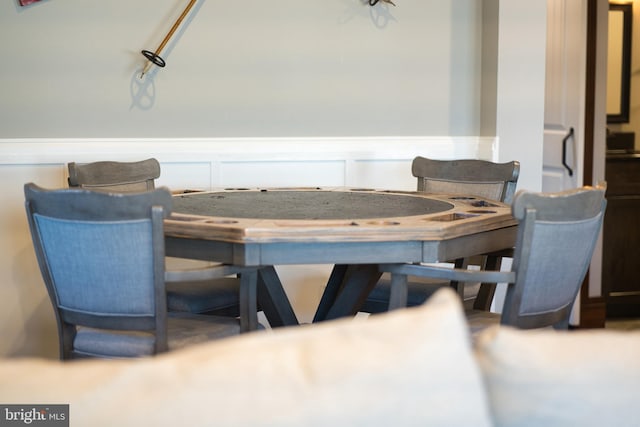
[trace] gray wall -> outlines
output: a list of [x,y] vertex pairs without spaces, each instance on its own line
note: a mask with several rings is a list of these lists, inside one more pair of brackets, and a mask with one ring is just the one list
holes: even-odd
[[0,138],[171,137],[222,137],[480,135],[482,3],[475,0],[396,0],[397,7],[382,4],[370,9],[364,0],[199,0],[184,24],[163,52],[168,67],[153,70],[143,82],[136,77],[144,63],[140,49],[154,50],[189,1],[161,0],[47,0],[22,8],[13,0],[0,3]]
[[[32,181],[48,187],[64,186],[67,161],[130,160],[154,156],[163,162],[162,184],[177,188],[199,188],[199,184],[291,186],[318,183],[405,188],[415,185],[406,166],[416,154],[440,158],[476,157],[498,161],[521,160],[520,189],[541,190],[544,93],[545,0],[394,0],[399,6],[370,8],[361,0],[198,0],[199,9],[181,36],[165,53],[168,65],[145,81],[152,97],[140,96],[136,74],[143,64],[139,50],[156,48],[188,0],[45,0],[23,9],[13,0],[0,3],[0,178],[4,203],[0,215],[0,355],[55,355],[56,337],[52,311],[38,272],[24,213],[22,184]],[[286,276],[294,305],[304,311],[321,297],[307,298],[310,274],[323,286],[324,278],[305,267],[304,274]]]

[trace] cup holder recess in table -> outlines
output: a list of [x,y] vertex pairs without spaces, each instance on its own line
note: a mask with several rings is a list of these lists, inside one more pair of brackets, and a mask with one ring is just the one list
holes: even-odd
[[476,200],[478,201],[470,202],[471,206],[476,207],[497,207],[498,205],[488,202],[484,200]]
[[206,219],[201,217],[179,216],[171,215],[168,219],[175,221],[188,222],[198,222],[210,224],[237,224],[238,222],[237,220],[215,219]]
[[394,221],[381,220],[379,221],[369,221],[366,223],[372,225],[391,226],[400,225],[400,222]]
[[175,195],[189,194],[196,193],[200,193],[205,192],[205,190],[193,189],[184,189],[180,190],[172,191],[172,194]]
[[206,220],[203,222],[210,224],[236,224],[239,222],[236,220],[225,220],[218,219],[214,220]]
[[471,206],[476,207],[497,207],[498,205],[487,201],[485,200],[475,198],[477,197],[465,196],[455,196],[448,198],[451,200],[455,200],[459,201],[468,202]]
[[459,213],[455,212],[457,213],[452,213],[438,216],[424,219],[428,221],[449,222],[466,219],[478,216],[477,214],[465,213]]
[[260,190],[261,192],[276,191],[303,191],[318,190],[322,190],[322,188],[320,187],[313,187],[310,186],[306,187],[276,187],[272,189],[267,188],[261,189]]
[[473,214],[493,214],[498,213],[494,210],[485,210],[477,209],[475,210],[466,211]]

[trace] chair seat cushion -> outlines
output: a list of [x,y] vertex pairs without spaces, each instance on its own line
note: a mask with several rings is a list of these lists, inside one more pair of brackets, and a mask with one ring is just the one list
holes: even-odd
[[[152,334],[141,332],[110,331],[83,327],[78,329],[74,342],[75,352],[79,354],[91,357],[102,357],[113,358],[146,356],[154,354],[154,339]],[[184,313],[171,313],[168,318],[168,342],[169,350],[179,349],[193,344],[240,334],[240,325],[237,319],[226,317],[195,315]]]
[[230,277],[206,281],[171,282],[166,284],[167,300],[167,309],[171,312],[205,313],[215,311],[233,308],[239,306],[239,296],[240,282],[238,278]]
[[174,350],[198,343],[234,336],[240,334],[240,323],[239,319],[219,316],[201,315],[194,315],[186,313],[170,313],[168,318],[169,334],[169,341],[168,339],[169,350]]
[[79,327],[74,340],[74,352],[88,357],[102,357],[111,358],[144,356],[153,354],[154,339],[151,333],[138,332],[112,331],[83,327]]

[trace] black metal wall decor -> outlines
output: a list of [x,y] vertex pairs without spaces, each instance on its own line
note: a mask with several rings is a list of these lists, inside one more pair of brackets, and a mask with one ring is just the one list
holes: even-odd
[[[368,4],[371,6],[375,6],[380,0],[368,0]],[[390,0],[382,0],[382,2],[390,4],[394,6],[397,6]]]
[[166,63],[164,59],[159,55],[189,12],[197,0],[190,0],[188,4],[180,15],[155,51],[145,50],[141,51],[142,55],[148,60],[139,77],[142,78],[148,71],[152,64],[162,68],[165,67]]

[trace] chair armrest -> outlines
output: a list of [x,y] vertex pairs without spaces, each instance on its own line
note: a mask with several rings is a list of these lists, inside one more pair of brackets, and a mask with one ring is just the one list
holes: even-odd
[[172,282],[195,281],[202,281],[222,278],[231,275],[240,274],[244,271],[255,270],[255,267],[245,267],[223,264],[218,264],[220,265],[209,266],[201,268],[172,270],[165,271],[165,282]]
[[515,272],[508,272],[460,269],[417,264],[380,264],[378,268],[382,272],[388,272],[392,274],[397,274],[442,279],[453,281],[466,282],[501,283],[514,283],[515,279]]

